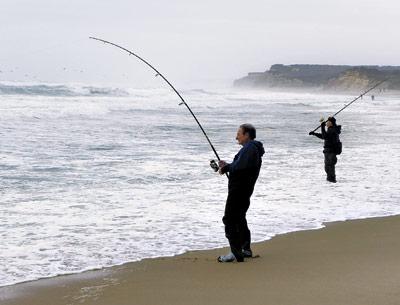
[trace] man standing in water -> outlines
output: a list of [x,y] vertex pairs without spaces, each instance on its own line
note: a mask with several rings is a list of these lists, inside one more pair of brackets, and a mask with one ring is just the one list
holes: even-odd
[[[327,121],[321,123],[321,133],[310,132],[309,135],[313,135],[321,139],[324,139],[324,147],[323,154],[324,152],[325,171],[327,175],[327,181],[334,183],[336,183],[335,166],[337,162],[337,158],[336,155],[341,153],[341,145],[339,135],[341,132],[341,126],[336,125],[336,119],[333,117],[329,117]],[[329,128],[325,131],[325,126]]]
[[265,152],[261,142],[254,140],[256,137],[256,129],[250,124],[243,124],[238,128],[236,139],[239,145],[243,146],[230,164],[223,161],[219,161],[219,174],[229,173],[228,193],[223,220],[225,227],[225,233],[230,245],[231,252],[227,255],[217,257],[219,262],[243,262],[245,257],[252,257],[252,251],[250,247],[251,235],[247,225],[246,214],[250,204],[250,199],[262,165],[262,157]]

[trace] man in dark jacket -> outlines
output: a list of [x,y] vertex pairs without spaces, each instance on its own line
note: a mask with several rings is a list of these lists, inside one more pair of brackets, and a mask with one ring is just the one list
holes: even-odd
[[[327,180],[330,182],[336,183],[335,166],[337,162],[337,149],[339,141],[339,135],[341,132],[341,126],[336,125],[336,119],[333,117],[329,117],[327,121],[321,123],[321,133],[310,132],[309,135],[313,135],[319,138],[324,139],[324,150],[323,150],[325,161],[325,171],[327,175]],[[325,125],[329,129],[325,130]]]
[[243,146],[234,158],[233,162],[229,164],[224,161],[219,161],[220,174],[229,173],[228,193],[223,220],[225,227],[225,233],[230,245],[231,251],[228,255],[218,257],[218,262],[231,262],[235,261],[242,262],[245,257],[252,257],[252,251],[250,247],[251,235],[247,225],[246,214],[250,204],[250,199],[262,165],[262,157],[265,151],[261,142],[254,140],[256,137],[256,129],[250,124],[243,124],[238,128],[236,139],[239,144]]

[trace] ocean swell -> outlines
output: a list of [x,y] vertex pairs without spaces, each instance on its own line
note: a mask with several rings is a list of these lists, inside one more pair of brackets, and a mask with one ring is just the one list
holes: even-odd
[[111,96],[115,97],[122,96],[129,96],[129,92],[123,89],[117,88],[106,87],[82,86],[78,85],[74,86],[69,85],[49,84],[34,84],[12,83],[0,83],[0,95],[17,95],[40,96],[63,96],[67,97],[84,96]]

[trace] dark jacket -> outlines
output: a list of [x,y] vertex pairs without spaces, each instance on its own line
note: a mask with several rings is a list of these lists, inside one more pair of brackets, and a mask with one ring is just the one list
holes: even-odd
[[234,158],[233,162],[223,167],[222,172],[229,172],[229,179],[228,188],[229,192],[233,192],[247,196],[251,196],[254,189],[254,186],[259,175],[260,170],[262,163],[262,156],[264,155],[265,151],[261,142],[254,140],[252,140],[245,144]]
[[341,132],[341,127],[340,125],[336,125],[331,127],[326,130],[325,129],[325,125],[322,125],[321,128],[322,133],[315,133],[313,134],[319,138],[324,139],[324,148],[323,152],[326,153],[335,153],[335,148],[339,140],[339,135]]

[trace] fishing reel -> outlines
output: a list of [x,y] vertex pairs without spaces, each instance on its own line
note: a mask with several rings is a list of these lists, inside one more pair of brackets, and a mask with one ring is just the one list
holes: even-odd
[[215,160],[210,160],[210,167],[216,172],[218,172],[219,168],[219,167]]

